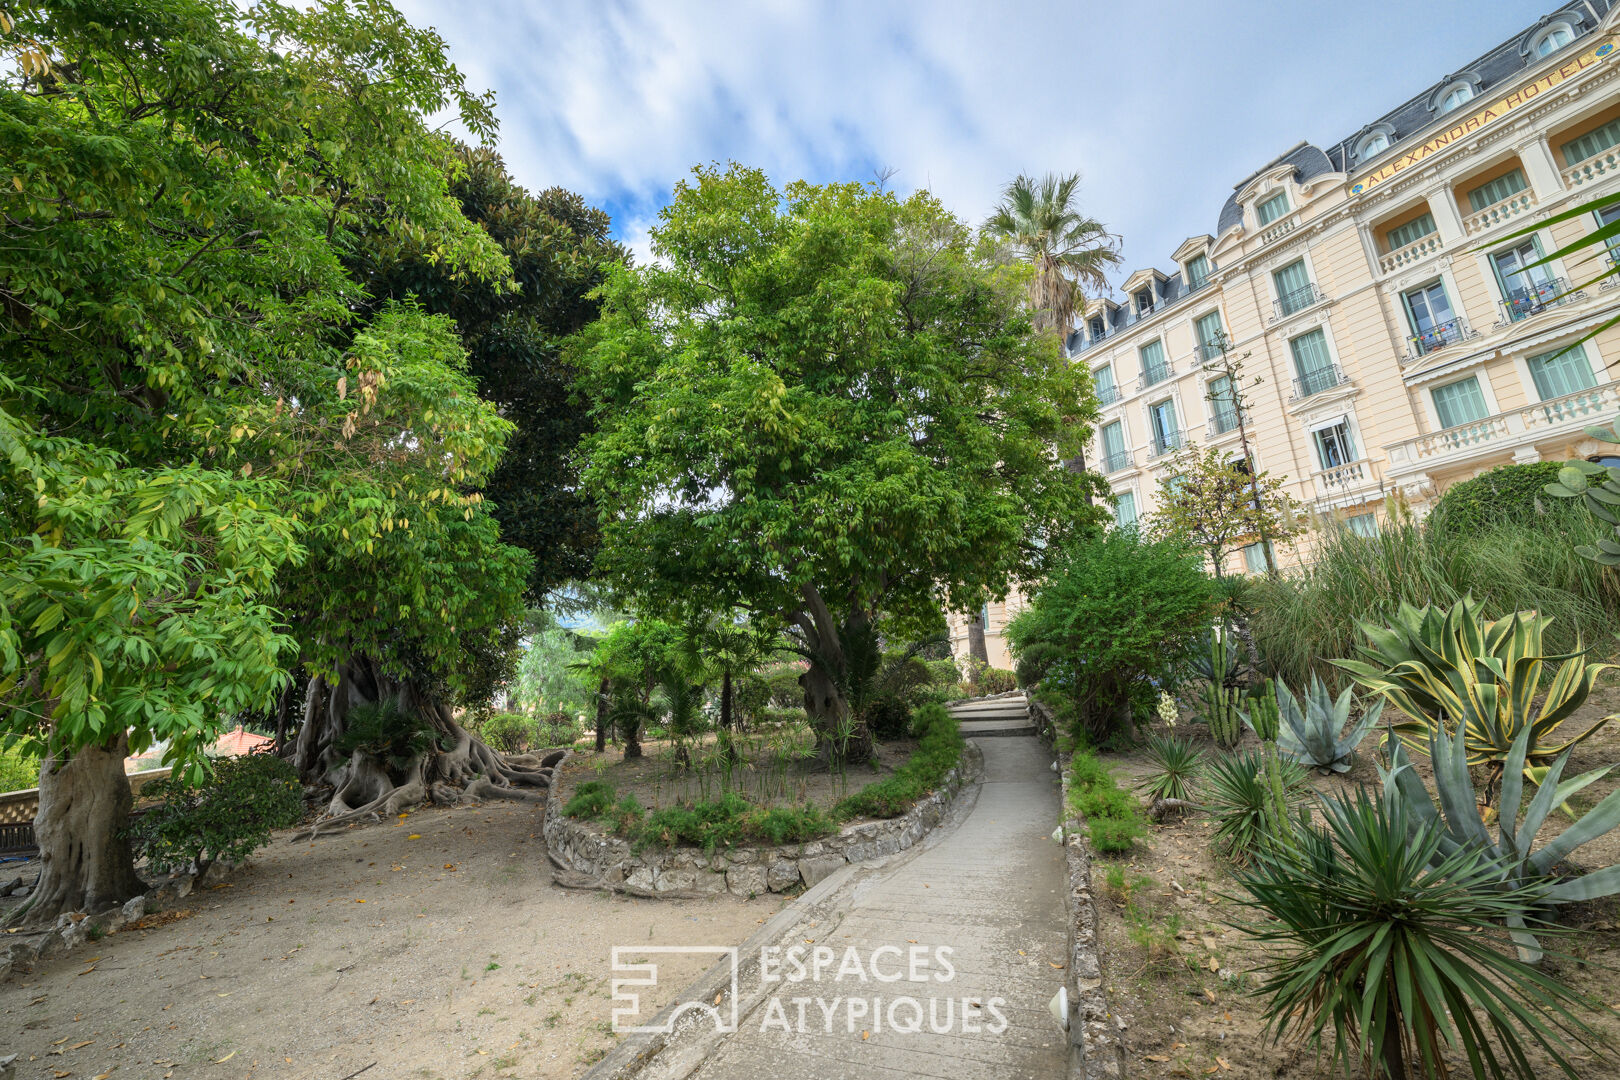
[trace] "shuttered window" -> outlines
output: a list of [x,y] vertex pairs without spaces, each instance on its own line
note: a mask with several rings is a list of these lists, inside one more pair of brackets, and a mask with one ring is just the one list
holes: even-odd
[[1573,165],[1596,155],[1620,143],[1620,116],[1600,127],[1583,135],[1562,144],[1561,151],[1566,165]]
[[1186,275],[1189,289],[1195,289],[1207,283],[1210,270],[1209,261],[1205,255],[1199,254],[1186,263]]
[[1258,219],[1261,226],[1267,225],[1286,214],[1290,208],[1286,192],[1280,192],[1258,205],[1256,209]]
[[1435,408],[1442,428],[1458,427],[1484,419],[1489,413],[1476,375],[1463,380],[1435,388],[1432,393]]
[[1582,343],[1572,347],[1541,354],[1529,358],[1528,363],[1539,397],[1544,401],[1592,388],[1596,383]]
[[1431,213],[1425,213],[1420,217],[1390,230],[1386,235],[1386,241],[1389,252],[1403,248],[1436,231],[1436,225]]
[[1139,348],[1139,358],[1141,366],[1141,373],[1146,386],[1162,381],[1169,376],[1162,341],[1155,340]]
[[1522,169],[1515,170],[1469,191],[1467,197],[1473,211],[1479,212],[1524,190],[1527,185]]
[[1122,528],[1134,527],[1137,521],[1137,513],[1135,497],[1133,492],[1128,491],[1118,493],[1114,499],[1114,507],[1116,524]]
[[1117,421],[1102,428],[1102,446],[1105,460],[1104,465],[1108,472],[1123,467],[1125,451],[1125,441],[1122,423]]

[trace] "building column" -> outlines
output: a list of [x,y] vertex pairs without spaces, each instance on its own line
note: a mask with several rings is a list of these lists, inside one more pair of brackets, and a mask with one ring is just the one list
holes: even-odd
[[1446,185],[1427,193],[1427,201],[1442,243],[1448,246],[1464,239],[1465,235],[1461,216],[1451,189]]
[[1559,169],[1544,136],[1539,135],[1517,149],[1526,173],[1526,177],[1540,202],[1546,202],[1564,191]]

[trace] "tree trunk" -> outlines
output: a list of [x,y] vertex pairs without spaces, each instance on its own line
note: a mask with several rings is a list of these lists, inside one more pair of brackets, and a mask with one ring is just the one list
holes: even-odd
[[720,707],[720,726],[722,730],[729,732],[732,728],[732,679],[730,669],[723,671]]
[[800,588],[806,606],[789,619],[804,635],[810,665],[800,679],[807,716],[816,736],[816,753],[825,763],[839,760],[847,764],[858,764],[870,760],[874,751],[873,737],[862,719],[854,715],[843,688],[848,677],[848,662],[843,643],[864,629],[868,620],[867,613],[857,610],[849,612],[841,625],[836,622],[818,589],[810,584]]
[[985,621],[981,612],[972,616],[968,625],[968,649],[970,658],[978,661],[987,667],[989,662]]
[[84,747],[62,762],[49,754],[42,762],[35,830],[42,863],[39,881],[21,914],[29,924],[50,924],[63,912],[101,913],[142,893],[146,887],[136,874],[130,844],[124,833],[134,798],[123,766],[128,747],[127,734],[121,733],[110,745]]
[[611,680],[604,678],[599,685],[596,715],[596,739],[595,747],[598,754],[605,752],[609,707],[609,696],[611,689]]

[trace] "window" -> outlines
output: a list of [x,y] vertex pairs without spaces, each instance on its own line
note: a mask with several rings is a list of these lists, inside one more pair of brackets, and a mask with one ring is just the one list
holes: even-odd
[[1263,573],[1267,571],[1267,559],[1266,555],[1268,545],[1257,542],[1245,546],[1242,550],[1246,570],[1251,573]]
[[1119,397],[1112,366],[1106,365],[1094,371],[1094,382],[1098,398],[1101,404],[1106,405],[1116,402]]
[[1207,361],[1217,358],[1221,352],[1221,345],[1224,339],[1224,331],[1219,310],[1210,312],[1195,321],[1195,332],[1199,345],[1199,352],[1201,361]]
[[1356,154],[1358,162],[1364,162],[1388,149],[1390,142],[1389,136],[1385,132],[1379,131],[1371,134],[1364,138],[1359,146]]
[[1104,460],[1104,472],[1113,472],[1125,467],[1128,463],[1122,422],[1117,421],[1104,427],[1101,435]]
[[1100,340],[1104,337],[1106,332],[1104,320],[1100,317],[1094,317],[1089,321],[1090,335],[1092,342]]
[[1369,512],[1348,517],[1344,523],[1347,530],[1352,534],[1369,539],[1377,538],[1379,534],[1379,527],[1375,513]]
[[1134,298],[1138,315],[1145,315],[1153,310],[1154,304],[1152,289],[1145,289],[1136,293]]
[[1150,426],[1152,430],[1155,456],[1160,456],[1181,447],[1181,435],[1173,399],[1167,399],[1149,407]]
[[1431,393],[1441,428],[1452,428],[1474,423],[1485,418],[1488,412],[1476,375],[1463,380],[1435,388]]
[[1313,439],[1320,464],[1323,469],[1334,469],[1348,464],[1356,460],[1356,454],[1347,419],[1342,417],[1338,421],[1313,431]]
[[1139,348],[1139,358],[1141,369],[1142,387],[1147,387],[1163,381],[1169,376],[1169,368],[1166,362],[1162,341],[1155,340]]
[[1583,345],[1578,343],[1572,347],[1543,353],[1529,358],[1527,362],[1540,399],[1546,401],[1592,388],[1596,383]]
[[1436,231],[1436,225],[1431,213],[1426,212],[1420,217],[1389,230],[1386,236],[1387,251],[1394,251],[1403,248]]
[[1514,170],[1468,191],[1467,198],[1473,211],[1478,212],[1503,201],[1524,190],[1527,185],[1522,169]]
[[1571,166],[1601,153],[1620,143],[1620,116],[1598,128],[1562,144],[1560,151],[1566,164]]
[[1414,334],[1412,343],[1419,357],[1461,340],[1461,333],[1442,282],[1437,280],[1428,284],[1404,293],[1403,300]]
[[1319,328],[1291,340],[1290,345],[1297,376],[1296,388],[1299,398],[1318,393],[1337,385],[1340,381],[1331,359],[1324,331]]
[[1557,296],[1558,288],[1546,264],[1536,265],[1541,259],[1540,245],[1532,236],[1511,248],[1493,253],[1491,261],[1501,287],[1510,322],[1538,313],[1546,304]]
[[1265,200],[1257,205],[1256,210],[1258,221],[1262,227],[1270,224],[1288,212],[1290,206],[1286,190]]
[[1566,24],[1560,23],[1546,29],[1535,39],[1533,49],[1534,55],[1538,58],[1543,58],[1562,48],[1570,43],[1573,39],[1572,29]]
[[1314,293],[1304,261],[1299,260],[1274,272],[1273,276],[1279,310],[1282,315],[1290,315],[1310,305],[1315,299]]
[[1207,388],[1207,395],[1211,408],[1211,435],[1217,435],[1233,430],[1238,424],[1236,397],[1231,379],[1226,376],[1221,376],[1210,381]]
[[1211,268],[1208,258],[1202,254],[1198,254],[1188,261],[1185,266],[1186,277],[1189,290],[1200,288],[1207,283]]
[[1444,114],[1453,110],[1470,100],[1474,97],[1474,89],[1471,83],[1460,83],[1446,90],[1441,97],[1439,105],[1439,113]]
[[[1611,225],[1620,221],[1620,203],[1615,203],[1597,210],[1596,215],[1600,227]],[[1608,260],[1611,264],[1620,263],[1620,235],[1611,235],[1606,242],[1609,252]]]
[[1115,495],[1113,502],[1116,525],[1121,528],[1134,528],[1138,519],[1134,492],[1126,491]]

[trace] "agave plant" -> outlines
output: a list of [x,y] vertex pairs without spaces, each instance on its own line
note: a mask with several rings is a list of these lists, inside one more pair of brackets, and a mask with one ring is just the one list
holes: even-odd
[[[1523,776],[1539,784],[1550,760],[1587,738],[1615,717],[1605,716],[1585,732],[1564,743],[1554,742],[1558,727],[1584,704],[1598,675],[1614,665],[1585,662],[1586,650],[1548,656],[1542,648],[1543,632],[1552,619],[1522,611],[1491,622],[1469,596],[1447,611],[1428,605],[1419,609],[1403,603],[1392,628],[1358,624],[1370,643],[1360,649],[1362,659],[1333,661],[1364,687],[1381,695],[1409,718],[1392,729],[1412,748],[1426,751],[1431,732],[1463,727],[1470,765],[1488,765],[1499,773],[1520,733],[1530,731],[1523,767]],[[1545,666],[1557,665],[1544,699],[1536,700]]]
[[1173,737],[1154,737],[1148,740],[1147,753],[1155,768],[1137,785],[1140,790],[1153,800],[1168,799],[1189,801],[1191,784],[1203,765],[1203,753],[1187,740]]
[[[1278,748],[1305,766],[1319,769],[1325,775],[1330,771],[1340,773],[1349,772],[1358,745],[1377,723],[1382,713],[1384,701],[1375,702],[1354,726],[1346,730],[1354,702],[1353,689],[1347,688],[1335,699],[1316,674],[1312,672],[1310,689],[1305,696],[1303,706],[1280,678],[1271,680],[1275,690],[1279,723],[1275,737]],[[1244,721],[1259,734],[1250,713],[1244,712]]]
[[1601,1035],[1574,1013],[1592,1003],[1544,972],[1504,951],[1503,922],[1532,920],[1545,886],[1534,882],[1503,883],[1488,853],[1447,847],[1442,825],[1417,820],[1402,802],[1372,798],[1360,790],[1354,798],[1322,800],[1325,826],[1298,821],[1291,842],[1258,848],[1251,866],[1235,875],[1249,895],[1242,900],[1272,917],[1246,930],[1274,951],[1257,994],[1269,999],[1264,1013],[1272,1036],[1297,1038],[1317,1047],[1331,1033],[1334,1054],[1347,1075],[1361,1070],[1371,1077],[1446,1076],[1445,1051],[1461,1050],[1475,1077],[1513,1075],[1531,1080],[1539,1075],[1526,1052],[1537,1044],[1566,1076],[1578,1077],[1568,1051],[1597,1048]]
[[1261,846],[1268,833],[1268,816],[1274,817],[1276,804],[1280,801],[1284,815],[1290,817],[1305,805],[1310,791],[1308,774],[1294,762],[1275,760],[1275,776],[1268,778],[1265,758],[1257,752],[1223,754],[1207,766],[1202,777],[1204,796],[1200,804],[1215,816],[1217,824],[1212,839],[1217,850],[1226,857],[1242,863]]
[[[1578,848],[1620,826],[1620,790],[1610,794],[1549,842],[1533,850],[1534,840],[1553,808],[1613,770],[1613,764],[1564,780],[1562,775],[1571,754],[1566,750],[1553,762],[1520,821],[1517,814],[1523,795],[1523,770],[1531,728],[1524,728],[1510,749],[1502,781],[1500,812],[1494,815],[1494,835],[1483,816],[1468,769],[1464,732],[1432,736],[1429,747],[1439,805],[1435,804],[1398,743],[1392,745],[1390,769],[1380,768],[1387,799],[1407,807],[1415,827],[1439,826],[1442,830],[1435,857],[1444,859],[1461,850],[1481,851],[1491,858],[1504,885],[1542,881],[1546,904],[1582,901],[1620,893],[1620,864],[1574,878],[1551,881],[1559,864]],[[1517,943],[1528,962],[1539,960],[1541,947],[1522,921],[1509,920]]]

